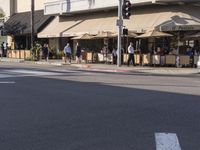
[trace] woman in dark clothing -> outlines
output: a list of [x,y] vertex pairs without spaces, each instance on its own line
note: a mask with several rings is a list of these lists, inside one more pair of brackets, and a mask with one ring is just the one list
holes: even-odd
[[81,54],[81,48],[78,42],[77,44],[76,51],[77,63],[80,63],[82,61],[80,60]]
[[5,52],[4,47],[4,42],[2,42],[1,45],[1,57],[4,57],[4,50]]
[[47,62],[48,60],[48,44],[44,44],[44,46],[42,48],[42,52],[44,57]]

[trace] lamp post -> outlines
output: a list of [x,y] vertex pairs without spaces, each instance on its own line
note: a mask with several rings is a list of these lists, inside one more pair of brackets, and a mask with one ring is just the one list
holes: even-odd
[[35,9],[35,0],[31,0],[31,48],[35,47],[34,46],[34,23]]

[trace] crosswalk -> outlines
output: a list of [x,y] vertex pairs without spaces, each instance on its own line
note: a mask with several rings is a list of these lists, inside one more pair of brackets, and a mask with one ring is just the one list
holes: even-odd
[[84,74],[80,71],[67,70],[63,71],[47,71],[37,70],[21,69],[3,69],[5,70],[0,70],[0,78],[8,78],[17,77],[32,76],[55,76],[59,75],[74,74],[78,74],[76,73],[82,74],[80,73]]
[[181,149],[177,135],[174,133],[155,133],[156,149],[157,150],[181,150]]

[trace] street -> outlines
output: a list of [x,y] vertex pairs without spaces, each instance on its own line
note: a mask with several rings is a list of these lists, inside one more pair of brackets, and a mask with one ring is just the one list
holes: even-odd
[[200,146],[200,75],[182,76],[176,76],[158,75],[142,73],[111,73],[80,70],[69,66],[60,67],[52,66],[41,66],[30,64],[1,63],[0,70],[0,117],[1,121],[0,128],[0,149],[3,150],[198,150]]

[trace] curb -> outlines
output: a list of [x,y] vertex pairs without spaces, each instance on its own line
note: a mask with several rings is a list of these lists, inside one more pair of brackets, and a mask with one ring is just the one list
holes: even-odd
[[59,66],[63,66],[64,64],[63,63],[53,62],[34,62],[35,64],[42,65],[48,65]]
[[118,73],[122,73],[125,72],[123,73],[133,72],[133,70],[119,69],[112,69],[98,68],[92,68],[91,65],[87,64],[73,64],[70,66],[73,66],[83,70],[91,71],[102,72]]
[[39,65],[49,65],[62,67],[63,66],[69,66],[77,68],[81,70],[92,71],[96,72],[119,73],[143,73],[161,75],[187,75],[196,74],[200,74],[200,69],[198,68],[191,70],[182,70],[168,69],[168,71],[167,72],[167,68],[158,69],[154,68],[134,68],[126,69],[128,68],[121,69],[109,68],[108,66],[108,68],[101,66],[96,66],[88,64],[78,64],[74,63],[70,64],[66,64],[62,62],[55,62],[37,61],[38,62],[31,61],[29,62],[22,59],[12,59],[0,58],[0,62],[5,62],[22,63],[31,63]]

